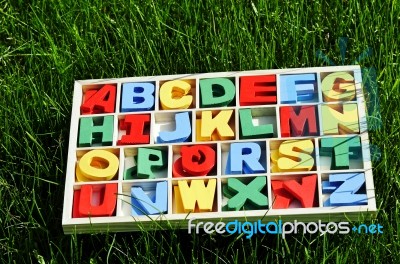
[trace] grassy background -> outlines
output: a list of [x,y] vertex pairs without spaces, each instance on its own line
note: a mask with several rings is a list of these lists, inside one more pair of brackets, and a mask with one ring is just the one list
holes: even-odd
[[[0,263],[95,263],[180,261],[225,263],[232,262],[279,261],[296,262],[346,262],[400,261],[400,244],[398,236],[400,225],[399,195],[400,125],[399,107],[400,1],[320,1],[288,1],[284,0],[254,1],[231,0],[181,1],[177,3],[167,0],[140,1],[72,0],[27,1],[22,0],[0,1]],[[327,64],[315,57],[315,52],[320,49],[336,63],[341,64],[338,37],[349,37],[345,64],[349,64],[368,47],[374,48],[373,56],[362,61],[361,66],[377,68],[383,126],[379,131],[370,133],[372,140],[382,151],[382,161],[374,163],[374,175],[379,212],[377,222],[384,226],[384,235],[293,235],[284,240],[276,235],[256,236],[249,240],[239,236],[188,235],[186,231],[166,231],[134,233],[77,235],[64,236],[61,226],[61,220],[73,85],[74,79],[110,78],[134,76],[319,66]]]

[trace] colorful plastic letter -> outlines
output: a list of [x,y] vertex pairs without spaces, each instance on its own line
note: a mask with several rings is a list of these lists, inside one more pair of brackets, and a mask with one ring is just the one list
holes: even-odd
[[329,174],[329,182],[323,182],[322,189],[322,193],[331,193],[328,200],[324,202],[324,206],[335,206],[358,205],[367,205],[368,201],[365,189],[361,194],[360,190],[365,183],[365,175],[362,173],[342,173],[340,174]]
[[201,103],[201,108],[214,107],[220,107],[227,106],[231,103],[234,98],[235,94],[235,85],[230,79],[226,78],[211,78],[209,79],[201,79],[199,83],[200,87]]
[[153,109],[154,105],[154,99],[155,85],[152,83],[122,83],[121,107],[121,112],[145,111]]
[[230,150],[229,154],[225,174],[240,174],[244,173],[248,174],[261,173],[265,172],[266,170],[262,163],[266,164],[261,161],[262,151],[260,145],[256,143],[252,142],[247,142],[243,143],[232,143],[230,146]]
[[102,186],[92,185],[82,185],[81,190],[80,189],[78,197],[73,197],[79,199],[77,213],[74,209],[76,217],[93,217],[108,216],[112,216],[115,210],[116,204],[117,183],[110,183]]
[[280,145],[279,150],[280,157],[277,164],[280,171],[309,171],[313,168],[314,164],[314,159],[311,155],[314,150],[314,146],[312,140],[289,140],[285,141]]
[[325,102],[346,101],[350,101],[354,99],[356,95],[356,89],[355,85],[354,78],[350,73],[344,72],[333,72],[328,75],[323,79],[321,84],[322,86],[322,90],[323,98]]
[[117,141],[117,145],[123,145],[144,144],[148,144],[150,140],[150,136],[147,128],[150,124],[150,114],[139,114],[137,115],[126,115],[125,118],[120,120],[119,127],[122,130],[126,130],[126,134],[122,136],[120,140]]
[[173,164],[172,173],[174,178],[189,176],[191,176],[190,174],[184,171],[182,163],[182,157],[179,157]]
[[[196,141],[209,141],[209,139],[207,138],[203,138],[202,139],[201,134],[202,128],[201,130],[202,124],[202,119],[196,119]],[[217,141],[220,140],[217,133],[213,133],[211,136],[211,140],[213,141]]]
[[359,129],[357,104],[326,105],[324,103],[321,107],[322,117],[322,126],[324,135],[345,134],[356,134],[360,132]]
[[332,183],[328,181],[323,181],[321,182],[322,188],[322,193],[332,193],[339,187],[341,183],[336,182],[332,182]]
[[205,187],[205,180],[192,180],[189,188],[187,180],[182,180],[178,181],[178,186],[174,186],[175,197],[175,201],[177,204],[177,208],[180,208],[179,202],[181,205],[184,213],[195,212],[196,202],[200,212],[212,211],[213,207],[215,193],[216,187],[216,179],[210,179]]
[[159,94],[162,110],[179,109],[185,109],[189,108],[193,100],[193,96],[189,94],[191,89],[191,85],[187,82],[182,80],[176,80],[170,81],[164,83],[160,88]]
[[126,157],[124,163],[124,180],[132,180],[137,173],[137,161],[136,163],[137,156],[131,157]]
[[273,126],[272,124],[268,124],[256,126],[255,127],[252,121],[252,114],[251,109],[240,109],[239,112],[241,135],[240,134],[241,139],[267,138],[273,137]]
[[85,97],[84,102],[81,106],[81,114],[90,114],[109,113],[113,113],[115,108],[116,86],[108,84],[103,86],[98,90],[89,90],[85,92]]
[[161,214],[167,212],[168,192],[168,185],[166,181],[156,183],[155,197],[146,195],[142,187],[131,187],[132,216],[143,215],[148,215]]
[[316,89],[314,89],[316,86],[316,81],[313,85],[307,84],[300,84],[296,85],[296,89],[297,99],[298,102],[310,101],[314,99],[317,96]]
[[114,120],[113,116],[101,116],[99,117],[84,117],[80,118],[79,133],[78,147],[88,147],[96,145],[105,146],[111,146],[113,139],[113,132]]
[[72,216],[73,218],[77,218],[82,217],[79,213],[80,194],[80,191],[82,190],[74,190],[73,195],[73,203]]
[[239,96],[241,106],[255,105],[268,104],[276,104],[277,98],[276,75],[265,75],[263,76],[244,76],[240,77],[240,98]]
[[212,111],[201,111],[201,130],[200,132],[202,141],[210,141],[215,130],[217,131],[218,137],[221,140],[227,140],[234,139],[235,135],[234,132],[230,126],[229,123],[233,115],[233,110],[221,110],[213,119]]
[[196,145],[192,146],[182,146],[181,151],[182,161],[181,159],[183,170],[189,174],[195,176],[202,176],[206,175],[214,168],[216,160],[216,155],[214,150],[210,146],[204,145]]
[[297,181],[293,180],[284,181],[283,183],[283,187],[298,200],[300,201],[303,208],[306,208],[313,207],[314,202],[315,198],[316,185],[317,181],[317,175],[312,175],[308,176],[302,177],[302,184],[299,184]]
[[293,74],[289,75],[281,75],[280,78],[281,103],[297,103],[297,101],[308,101],[313,99],[315,92],[316,78],[315,74]]
[[116,174],[118,170],[119,166],[119,160],[117,156],[111,152],[104,150],[91,150],[83,155],[79,160],[76,167],[76,176],[79,181],[107,181],[112,179]]
[[332,170],[349,169],[350,163],[349,159],[354,159],[359,157],[361,153],[361,143],[359,137],[355,137],[335,138],[332,137],[328,138],[321,138],[320,156],[332,156],[331,169]]
[[189,112],[182,112],[184,113],[179,113],[175,114],[175,121],[176,127],[175,131],[162,131],[160,132],[158,137],[157,138],[157,143],[172,143],[183,142],[187,141],[191,134],[191,123],[189,115]]
[[285,106],[280,108],[280,113],[281,135],[283,137],[311,136],[317,136],[318,134],[317,122],[316,113],[316,106],[300,106],[298,111],[292,106]]
[[236,193],[233,197],[228,200],[228,209],[237,211],[243,208],[246,202],[248,201],[254,204],[256,208],[261,209],[264,207],[268,206],[268,197],[260,191],[265,187],[266,183],[266,177],[256,177],[247,185],[243,184],[239,179],[233,178],[229,178],[228,181],[227,188],[235,193]]
[[155,176],[153,170],[159,170],[164,169],[167,165],[167,153],[164,151],[156,149],[144,148],[138,148],[137,173],[138,178],[152,179],[156,177]]
[[281,172],[280,171],[277,164],[280,157],[279,153],[279,149],[271,149],[270,154],[271,167],[271,171],[272,173],[279,172]]
[[275,180],[271,181],[272,189],[273,192],[275,197],[273,203],[273,209],[285,209],[289,207],[291,202],[294,198],[291,194],[287,192],[283,186],[283,181],[279,181]]

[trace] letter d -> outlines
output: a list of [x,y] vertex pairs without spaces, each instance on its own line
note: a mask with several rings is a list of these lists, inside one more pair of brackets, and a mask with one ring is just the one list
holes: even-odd
[[[227,223],[225,227],[226,231],[230,234],[232,234],[236,232],[237,232],[238,226],[238,220],[235,220],[235,221]],[[235,226],[234,230],[230,230],[230,226],[233,225]]]

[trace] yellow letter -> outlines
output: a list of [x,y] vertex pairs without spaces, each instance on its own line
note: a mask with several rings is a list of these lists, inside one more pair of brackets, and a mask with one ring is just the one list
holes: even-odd
[[314,160],[311,155],[314,150],[314,146],[311,140],[289,140],[284,142],[280,145],[279,150],[280,157],[278,160],[278,167],[280,171],[310,171],[314,165]]
[[352,134],[359,133],[358,115],[357,104],[345,104],[341,105],[322,105],[322,118],[321,116],[322,122],[323,132],[325,135],[340,134]]
[[208,182],[207,187],[205,187],[204,180],[192,180],[189,188],[187,181],[185,180],[178,181],[178,186],[174,186],[176,209],[178,213],[186,213],[195,211],[196,201],[200,212],[212,211],[215,193],[216,185],[216,179],[209,179]]
[[176,109],[185,109],[189,108],[192,103],[193,99],[193,95],[187,95],[191,89],[191,85],[187,82],[180,80],[176,80],[172,81],[169,81],[165,83],[160,87],[159,94],[161,105],[163,110]]
[[119,162],[118,157],[114,154],[108,151],[104,150],[93,150],[84,154],[78,162],[76,169],[76,176],[78,181],[107,181],[112,179],[116,174],[118,170],[119,166]]
[[270,156],[271,164],[271,172],[273,173],[280,172],[279,167],[277,165],[279,158],[279,151],[278,149],[275,149],[271,150]]
[[323,79],[322,84],[322,89],[323,97],[325,102],[340,101],[351,101],[355,97],[356,93],[355,94],[356,88],[354,82],[354,77],[350,74],[346,72],[335,72],[328,75]]
[[233,129],[229,126],[229,122],[233,113],[233,110],[221,110],[213,119],[212,115],[212,111],[203,111],[201,117],[201,122],[200,137],[202,141],[211,141],[214,131],[217,130],[219,140],[227,140],[234,139],[235,135]]

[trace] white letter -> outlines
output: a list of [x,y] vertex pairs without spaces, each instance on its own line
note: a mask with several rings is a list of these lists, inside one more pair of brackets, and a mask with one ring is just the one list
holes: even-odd
[[348,226],[348,222],[339,222],[338,227],[339,225],[339,229],[342,230],[338,232],[341,234],[348,234],[350,232],[350,228]]
[[210,234],[211,234],[215,231],[211,230],[214,225],[212,222],[205,222],[203,229],[204,229],[205,233]]
[[[289,222],[285,222],[282,227],[282,238],[285,239],[285,234],[287,233],[288,234],[292,233],[294,228],[293,224]],[[286,225],[290,225],[291,227],[290,231],[288,231],[286,232],[286,228],[285,230]]]
[[[337,232],[338,228],[336,223],[334,222],[329,222],[326,227],[326,231],[331,234],[333,234]],[[333,225],[334,226],[333,230],[331,230],[330,225]]]
[[219,222],[215,225],[215,229],[216,233],[221,234],[225,233],[225,223],[221,222]]
[[192,221],[196,220],[196,218],[191,218],[193,219],[189,219],[188,226],[188,233],[191,234],[191,230],[192,226],[196,227],[198,225],[196,224],[192,224]]
[[203,222],[198,222],[196,226],[196,234],[199,234],[199,229],[201,224],[202,226]]

